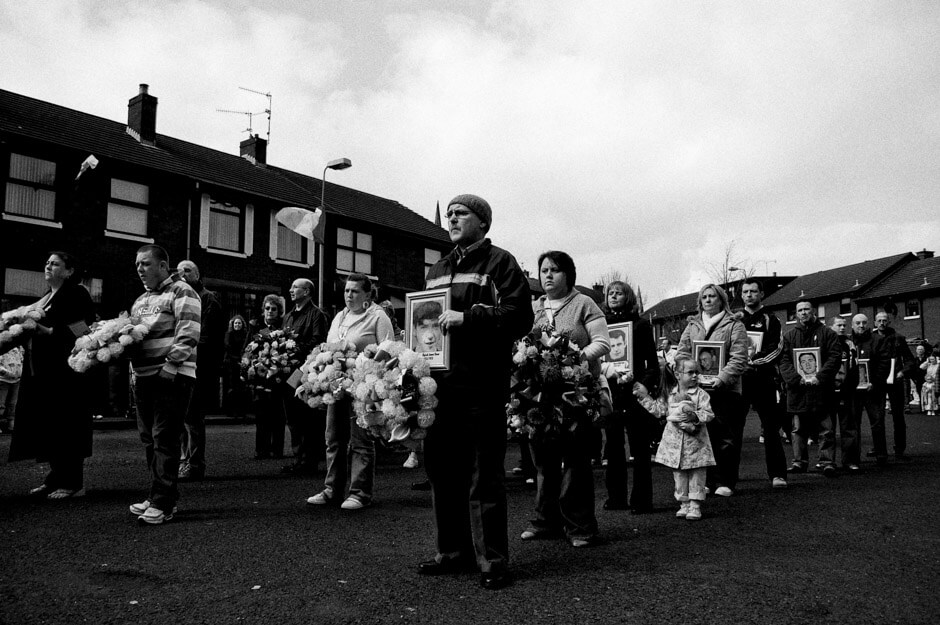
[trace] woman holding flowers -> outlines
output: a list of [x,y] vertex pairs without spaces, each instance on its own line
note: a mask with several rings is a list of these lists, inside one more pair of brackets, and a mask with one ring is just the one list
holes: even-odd
[[[326,474],[323,490],[307,499],[309,505],[323,505],[337,501],[346,494],[348,460],[351,456],[348,494],[340,506],[345,510],[357,510],[372,504],[375,469],[375,442],[368,432],[356,424],[350,395],[346,395],[327,406],[326,425]],[[333,320],[327,338],[328,343],[344,341],[361,352],[366,346],[394,338],[394,329],[388,316],[381,307],[371,301],[372,283],[368,276],[355,272],[348,277],[344,290],[345,308]]]
[[68,359],[77,337],[84,334],[94,319],[93,303],[88,292],[78,279],[76,259],[70,254],[56,250],[50,253],[45,265],[44,277],[50,290],[36,303],[45,313],[26,347],[16,424],[10,455],[11,460],[31,459],[49,463],[51,469],[42,484],[32,489],[29,494],[55,500],[83,495],[83,463],[92,453],[92,420],[89,391],[82,386],[80,375],[69,366]]
[[746,329],[742,321],[730,311],[728,296],[723,288],[715,284],[706,284],[700,289],[698,299],[698,314],[689,318],[689,322],[680,339],[676,360],[677,369],[681,360],[694,359],[694,342],[702,340],[723,342],[726,363],[715,363],[719,369],[713,383],[699,383],[708,393],[715,418],[707,423],[709,437],[713,448],[717,466],[709,468],[707,481],[708,487],[718,496],[728,497],[732,495],[738,479],[743,431],[748,408],[742,397],[742,385],[741,376],[747,367],[749,342]]
[[[574,423],[553,436],[532,435],[532,450],[537,473],[536,517],[521,535],[523,541],[564,534],[573,547],[586,547],[594,543],[597,537],[591,452],[594,425],[587,411],[574,406],[562,407],[575,413]],[[582,294],[575,288],[576,272],[574,262],[566,252],[549,251],[542,254],[538,260],[540,282],[545,292],[533,305],[535,328],[549,328],[565,336],[580,349],[580,357],[595,378],[600,375],[600,358],[610,351],[607,325],[604,314],[592,299]]]
[[[283,458],[286,418],[283,394],[276,388],[257,387],[254,392],[256,428],[255,451],[255,459],[276,458]],[[262,322],[264,327],[257,333],[263,337],[269,337],[272,331],[280,331],[285,307],[284,298],[275,294],[269,294],[264,297],[262,305]]]

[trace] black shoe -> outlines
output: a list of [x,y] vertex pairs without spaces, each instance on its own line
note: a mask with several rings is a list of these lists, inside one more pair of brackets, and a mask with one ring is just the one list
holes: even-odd
[[512,582],[511,576],[508,571],[502,570],[500,571],[493,571],[481,573],[480,584],[484,589],[491,590],[497,590],[505,587],[511,584]]
[[475,570],[475,564],[467,560],[459,558],[449,558],[439,561],[433,559],[422,562],[418,564],[418,573],[422,575],[434,576],[439,575],[448,575],[466,573]]
[[866,457],[870,457],[871,458],[877,457],[877,455],[875,451],[873,450],[866,452]]
[[807,473],[807,467],[802,465],[796,464],[792,464],[788,469],[788,473]]
[[631,508],[628,502],[615,499],[608,498],[603,505],[603,509],[608,510],[627,510]]
[[837,476],[837,472],[836,468],[832,465],[825,465],[822,470],[823,475],[826,477],[832,478]]
[[655,510],[652,506],[648,506],[638,507],[634,506],[631,510],[631,515],[640,515],[651,514],[655,512]]
[[423,480],[425,481],[413,482],[411,485],[411,490],[418,491],[431,491],[431,484],[429,480]]

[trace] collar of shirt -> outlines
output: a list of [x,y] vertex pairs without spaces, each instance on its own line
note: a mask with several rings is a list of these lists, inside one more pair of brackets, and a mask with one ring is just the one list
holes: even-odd
[[482,246],[486,239],[485,237],[462,250],[459,246],[456,246],[454,252],[459,263],[470,253],[474,250]]

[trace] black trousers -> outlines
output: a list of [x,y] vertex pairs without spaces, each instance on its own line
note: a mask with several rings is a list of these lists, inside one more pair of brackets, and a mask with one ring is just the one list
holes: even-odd
[[[605,478],[609,501],[616,503],[628,503],[635,510],[648,510],[652,508],[652,471],[651,444],[655,437],[660,422],[633,399],[631,403],[628,398],[626,409],[615,411],[608,419],[606,430],[607,437],[606,454],[607,464]],[[633,458],[633,487],[628,499],[628,476],[627,455],[625,447],[625,435]]]
[[779,433],[779,428],[781,419],[776,394],[776,383],[771,375],[765,375],[759,372],[746,374],[743,378],[744,404],[745,420],[748,408],[753,407],[758,414],[763,432],[766,471],[769,478],[785,478],[787,470],[785,453]]
[[707,485],[713,492],[719,485],[734,489],[738,480],[743,432],[747,411],[747,406],[741,394],[728,390],[709,391],[711,403],[715,418],[706,424],[717,466],[708,468]]

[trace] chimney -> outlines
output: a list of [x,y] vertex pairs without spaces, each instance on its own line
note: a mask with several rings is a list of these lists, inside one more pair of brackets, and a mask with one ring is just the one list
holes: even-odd
[[266,163],[266,151],[267,141],[256,134],[248,136],[249,138],[240,142],[240,156],[248,160],[254,164],[263,165]]
[[135,137],[139,142],[150,145],[155,145],[156,126],[157,98],[148,94],[148,84],[140,84],[139,94],[128,101],[128,133]]
[[925,248],[921,251],[916,253],[917,259],[924,260],[929,259],[934,257],[934,251],[929,251]]

